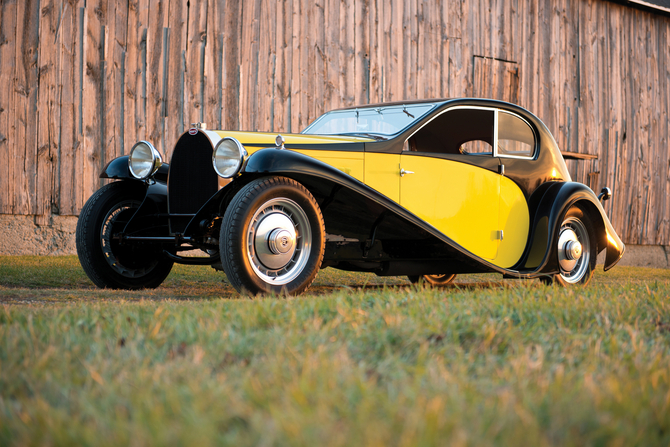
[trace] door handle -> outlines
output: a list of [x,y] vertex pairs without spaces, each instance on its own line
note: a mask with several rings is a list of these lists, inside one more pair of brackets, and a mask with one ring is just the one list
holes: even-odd
[[409,171],[405,170],[402,168],[400,168],[400,176],[402,177],[406,174],[414,174],[414,172],[413,171]]

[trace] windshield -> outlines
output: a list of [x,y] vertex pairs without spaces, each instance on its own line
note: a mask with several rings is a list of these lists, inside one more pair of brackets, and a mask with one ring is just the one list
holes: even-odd
[[435,102],[403,105],[382,106],[331,111],[318,118],[301,133],[305,134],[326,135],[360,135],[385,138],[396,134],[420,118],[436,106]]

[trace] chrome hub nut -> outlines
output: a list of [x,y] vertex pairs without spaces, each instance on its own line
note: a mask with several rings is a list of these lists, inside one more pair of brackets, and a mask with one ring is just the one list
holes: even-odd
[[565,244],[565,254],[567,259],[572,260],[577,260],[581,258],[582,252],[582,246],[580,242],[576,241],[570,241]]
[[292,250],[295,245],[295,235],[285,229],[278,228],[273,230],[270,234],[268,238],[268,244],[270,251],[274,254],[283,254],[287,253]]

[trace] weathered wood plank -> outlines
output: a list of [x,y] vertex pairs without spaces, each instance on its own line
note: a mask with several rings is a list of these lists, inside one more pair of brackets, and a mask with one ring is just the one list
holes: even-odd
[[74,88],[75,110],[75,138],[78,143],[74,148],[74,176],[73,181],[74,199],[77,213],[81,209],[90,195],[89,191],[85,187],[88,164],[86,160],[84,133],[84,81],[86,70],[85,46],[86,36],[86,11],[84,5],[85,1],[78,1],[74,17],[76,28],[74,32],[76,34],[75,53]]
[[657,211],[659,214],[659,221],[657,235],[654,243],[659,244],[667,244],[670,237],[670,122],[667,118],[670,113],[670,64],[670,21],[665,21],[659,20],[660,36],[659,47],[663,49],[659,53],[659,65],[660,69],[659,78],[659,88],[662,93],[662,100],[660,105],[661,113],[665,118],[662,122],[661,134],[661,138],[658,143],[660,148],[658,158],[661,166],[659,170],[661,174],[660,185],[657,186],[661,197],[661,207]]
[[102,11],[106,2],[102,0],[86,2],[83,25],[84,38],[83,44],[82,119],[82,159],[77,161],[82,163],[83,171],[82,185],[83,189],[82,194],[86,198],[101,186],[102,182],[99,178],[99,174],[103,166],[105,157],[104,136],[104,105],[103,82],[104,77],[103,58],[104,39],[105,35]]
[[[185,111],[194,112],[185,107],[185,80],[187,76],[185,62],[185,56],[187,40],[186,32],[187,24],[187,17],[189,13],[188,0],[171,0],[169,8],[168,17],[167,48],[163,50],[167,52],[167,78],[164,113],[165,128],[164,132],[165,138],[164,156],[169,160],[173,149],[180,135],[185,131],[185,127],[195,120],[189,121],[190,117],[185,115]],[[215,47],[216,41],[209,42]],[[210,17],[209,20],[216,20],[216,17]]]
[[15,186],[17,182],[14,155],[16,136],[16,112],[15,101],[17,53],[16,45],[17,39],[17,3],[8,1],[1,4],[0,46],[0,104],[0,214],[22,214],[23,212],[15,207],[16,193]]
[[258,60],[260,29],[260,10],[261,0],[255,0],[250,4],[248,2],[242,10],[242,15],[243,21],[249,25],[242,27],[242,34],[240,52],[241,63],[240,72],[240,129],[253,131],[258,129],[258,95],[259,67]]
[[[349,107],[355,105],[356,92],[355,77],[355,29],[356,21],[354,3],[350,1],[340,2],[340,34],[342,38],[341,44],[340,61],[341,72],[340,73],[340,95],[342,99],[341,105]],[[327,111],[321,106],[317,109],[317,113],[312,118],[312,120]]]
[[370,57],[369,64],[369,88],[368,103],[377,103],[381,102],[381,76],[383,41],[383,16],[380,10],[379,3],[384,0],[370,0],[370,10],[368,23],[370,40],[368,53]]
[[77,2],[65,2],[61,13],[58,48],[58,53],[60,60],[59,86],[61,95],[60,100],[60,122],[59,169],[57,183],[58,210],[60,215],[77,215],[83,198],[78,198],[77,194],[80,178],[75,178],[76,166],[76,159],[75,155],[80,149],[80,134],[78,130],[80,97],[81,90],[79,74],[81,70],[79,54],[81,49],[78,24],[79,6]]
[[370,55],[371,51],[370,44],[370,0],[360,0],[355,3],[355,18],[354,31],[355,35],[354,40],[355,45],[354,78],[353,84],[354,88],[354,103],[361,105],[370,103]]
[[419,36],[418,25],[417,0],[405,1],[404,21],[403,28],[404,34],[403,38],[405,57],[402,65],[404,65],[405,80],[403,84],[403,92],[400,99],[418,99],[417,88],[418,78],[417,74],[418,54],[418,40]]
[[[117,143],[119,111],[116,92],[119,87],[118,83],[122,75],[114,64],[120,63],[115,58],[116,37],[117,5],[114,0],[104,0],[101,5],[102,9],[96,11],[103,27],[103,45],[101,49],[102,105],[101,128],[102,150],[101,165],[103,166],[117,156],[117,145],[120,150],[121,144]],[[121,101],[121,114],[124,109]],[[125,40],[124,35],[120,37]]]
[[150,0],[149,5],[146,50],[146,138],[162,153],[167,154],[164,138],[164,116],[166,77],[167,73],[165,49],[167,41],[168,0]]
[[276,54],[274,74],[273,109],[273,130],[284,133],[288,131],[289,113],[289,102],[290,92],[289,85],[291,77],[290,71],[291,67],[291,47],[289,43],[290,36],[288,26],[290,18],[290,12],[288,0],[282,0],[277,2],[276,13],[275,18],[277,25],[275,29]]
[[39,16],[39,0],[28,0],[18,3],[17,14],[16,57],[17,62],[15,74],[16,78],[15,95],[16,119],[15,117],[16,136],[15,143],[10,145],[10,150],[13,150],[12,167],[18,175],[15,179],[16,186],[15,193],[15,205],[14,212],[20,214],[37,214],[36,188],[38,156],[37,155],[37,114],[38,92]]
[[184,103],[184,107],[187,112],[186,118],[191,122],[205,122],[204,104],[205,58],[205,50],[207,42],[207,14],[208,2],[204,1],[198,2],[191,2],[188,12],[188,30],[186,52],[186,73],[184,81],[185,98]]
[[258,88],[256,102],[259,106],[257,110],[257,124],[256,128],[261,131],[274,131],[274,107],[273,103],[274,85],[274,77],[276,58],[276,40],[275,32],[276,24],[275,20],[276,16],[276,2],[273,0],[261,0],[260,6],[259,29],[259,42],[257,59],[258,61]]
[[106,150],[105,157],[105,163],[128,152],[132,146],[126,149],[124,137],[125,129],[125,118],[124,95],[126,80],[126,53],[128,34],[128,19],[129,7],[128,3],[115,0],[108,0],[107,11],[106,32],[104,53],[105,69],[104,85],[105,101],[105,133],[104,138]]
[[241,40],[240,0],[230,0],[226,1],[224,14],[225,18],[225,24],[223,34],[224,47],[223,56],[224,57],[223,64],[224,69],[222,78],[223,88],[222,96],[223,106],[222,127],[226,129],[237,130],[240,128],[240,57],[239,44]]
[[146,46],[148,19],[148,0],[131,0],[129,4],[127,20],[127,47],[125,63],[124,114],[124,147],[128,154],[136,142],[146,138]]
[[344,92],[341,83],[341,72],[345,71],[341,64],[341,42],[344,37],[340,35],[342,29],[340,25],[340,6],[341,2],[337,0],[326,0],[324,3],[324,20],[329,26],[323,26],[319,37],[322,45],[325,45],[324,52],[325,63],[323,68],[324,72],[322,99],[326,109],[332,109],[343,103],[343,96]]
[[[205,87],[204,91],[205,111],[205,121],[209,128],[218,129],[222,128],[223,75],[224,47],[223,31],[225,22],[224,5],[216,0],[209,0],[207,11],[207,40],[205,48]],[[172,83],[173,64],[178,63],[173,60],[174,51],[171,46],[170,69],[170,82]],[[183,110],[177,110],[173,112],[168,111],[168,123],[172,118],[171,114],[183,115]],[[172,87],[169,87],[169,95],[173,94]],[[179,133],[183,132],[183,118],[182,123]],[[174,28],[171,24],[171,35]],[[176,142],[176,138],[169,141]],[[176,103],[175,108],[179,109]]]
[[403,28],[406,24],[406,8],[408,5],[403,1],[394,1],[391,14],[390,31],[390,48],[391,56],[388,60],[387,71],[388,75],[387,77],[388,83],[386,86],[385,98],[389,101],[397,101],[402,100],[405,94],[406,82],[405,75],[405,32]]
[[38,65],[39,69],[37,115],[37,149],[36,210],[36,224],[41,225],[49,225],[52,209],[52,203],[57,204],[57,198],[53,195],[56,190],[54,183],[56,179],[56,170],[58,162],[58,144],[60,140],[60,110],[61,102],[59,85],[59,77],[60,65],[57,51],[58,45],[57,35],[59,23],[59,10],[57,2],[53,0],[47,0],[41,4],[41,11],[39,25],[39,54]]

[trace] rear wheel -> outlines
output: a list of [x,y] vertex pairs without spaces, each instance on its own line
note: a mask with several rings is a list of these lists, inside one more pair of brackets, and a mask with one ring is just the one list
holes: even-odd
[[155,288],[161,284],[170,272],[173,265],[172,261],[162,256],[159,250],[145,244],[121,244],[114,236],[122,231],[141,203],[144,198],[144,188],[139,184],[122,181],[108,184],[99,189],[85,204],[79,216],[76,231],[76,246],[79,259],[83,269],[94,284],[100,288],[129,289]]
[[255,180],[241,189],[232,200],[225,213],[221,229],[220,239],[223,268],[231,284],[240,292],[246,291],[252,294],[271,293],[294,295],[302,293],[314,280],[323,260],[325,245],[323,218],[315,199],[306,188],[292,179],[281,177],[270,177]]
[[431,285],[435,287],[442,287],[447,285],[452,284],[457,274],[436,274],[432,275],[411,275],[407,277],[413,284],[420,283],[426,283]]
[[550,284],[554,282],[564,286],[575,284],[580,285],[587,285],[593,276],[597,257],[597,248],[595,235],[592,222],[588,215],[579,206],[572,206],[563,217],[559,233],[557,246],[559,270],[558,274],[541,278],[543,282]]

